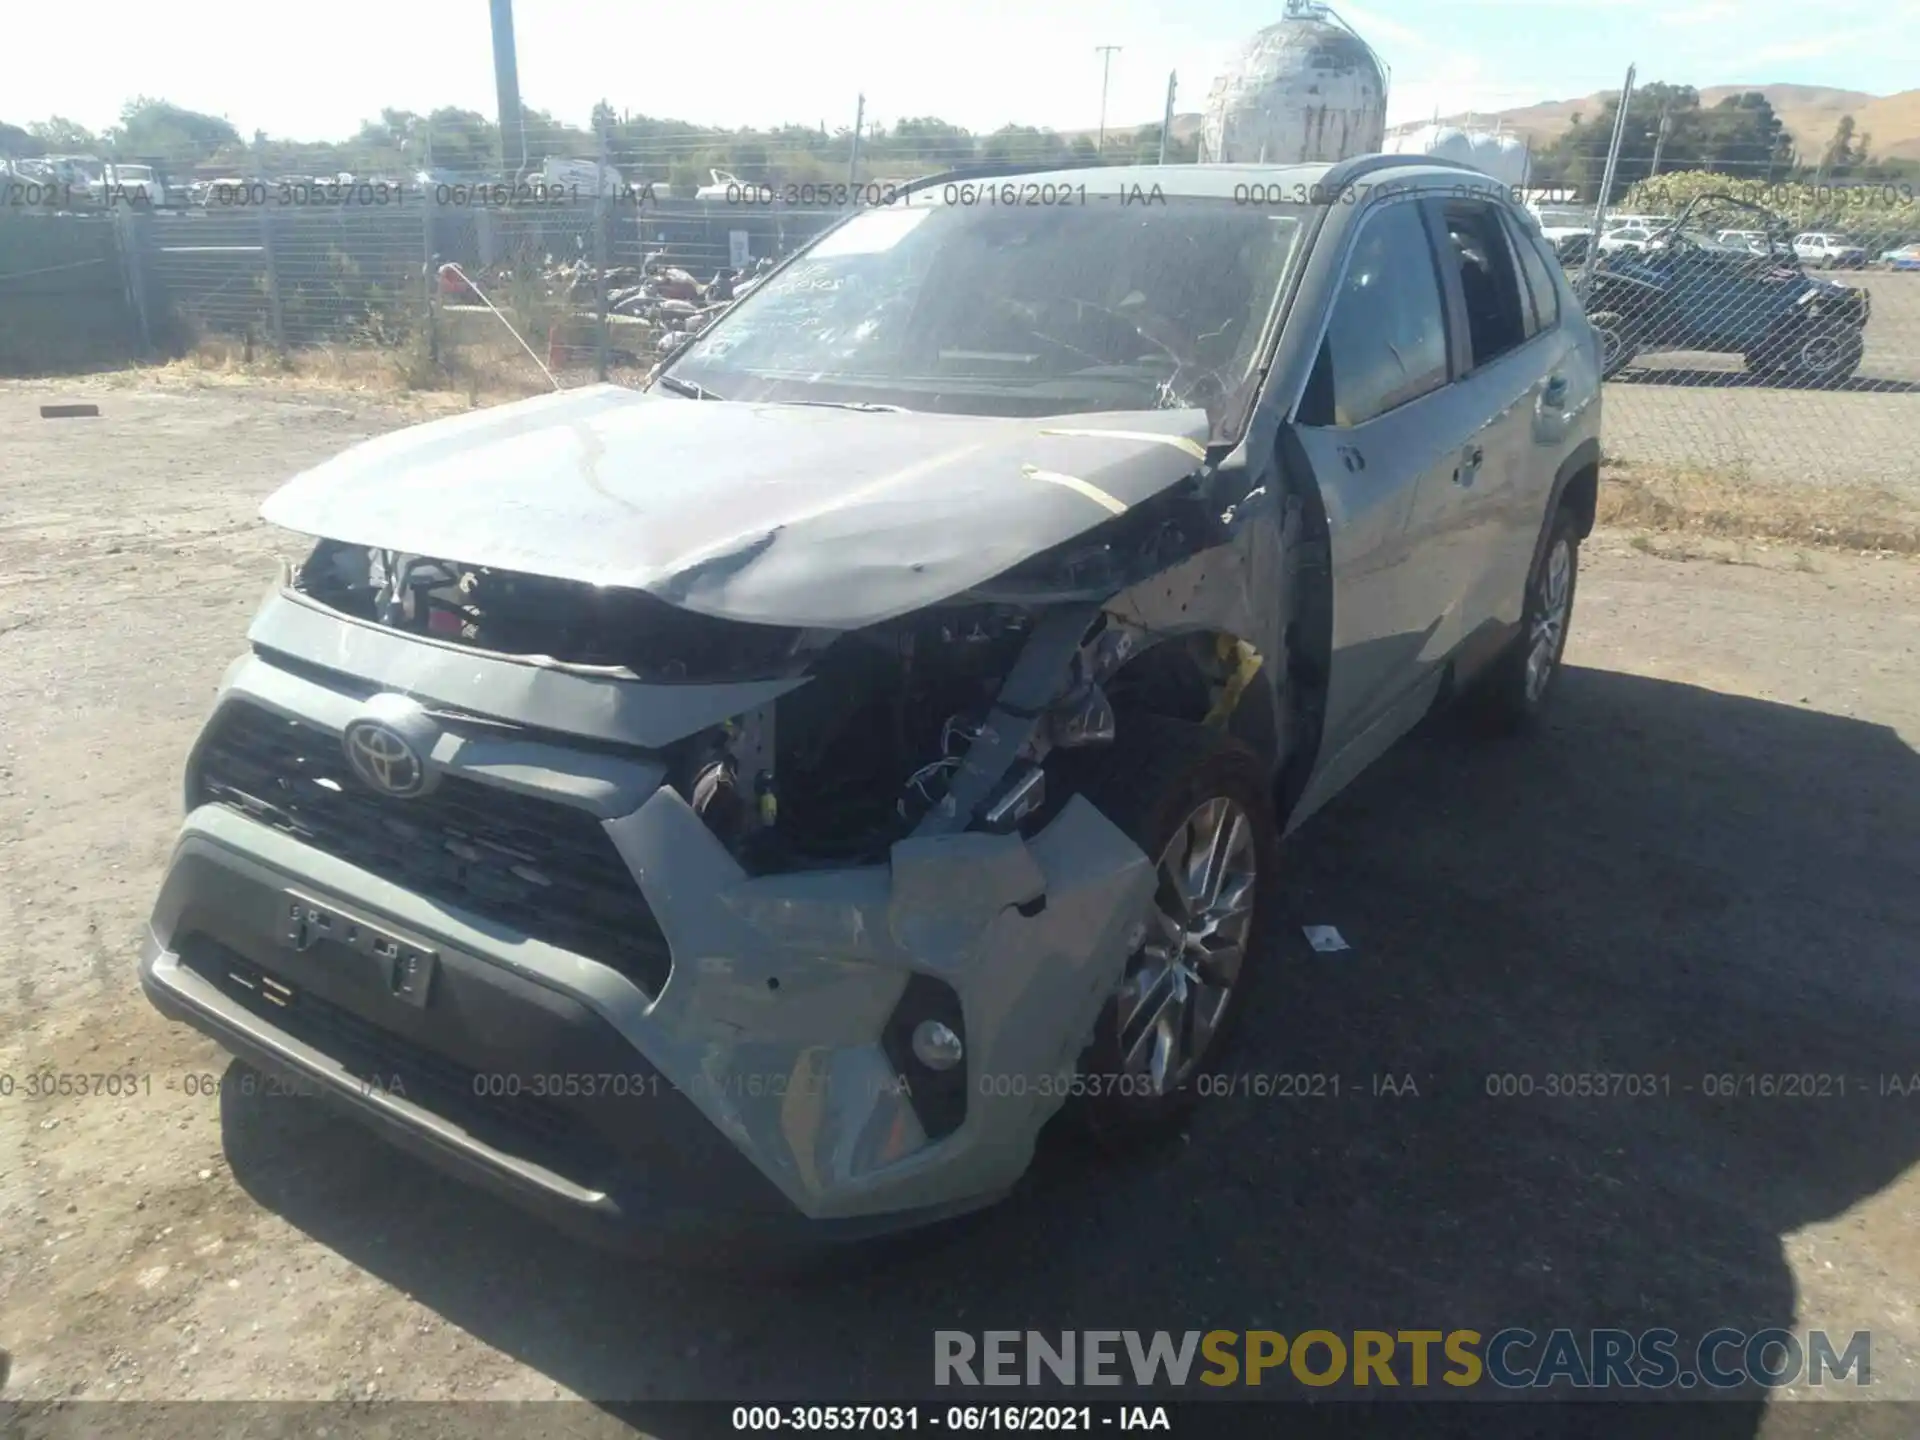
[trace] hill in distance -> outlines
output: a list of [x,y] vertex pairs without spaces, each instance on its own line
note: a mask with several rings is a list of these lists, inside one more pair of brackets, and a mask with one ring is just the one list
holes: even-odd
[[[1803,153],[1817,152],[1828,143],[1838,122],[1846,113],[1855,116],[1856,132],[1869,134],[1875,157],[1920,159],[1920,88],[1885,96],[1823,87],[1785,84],[1705,87],[1700,92],[1702,107],[1711,108],[1727,97],[1756,90],[1767,98]],[[1499,127],[1544,144],[1566,131],[1576,113],[1589,120],[1599,115],[1607,101],[1619,92],[1607,91],[1575,99],[1550,101],[1503,111],[1440,117],[1443,124],[1462,125],[1470,119],[1478,127]]]

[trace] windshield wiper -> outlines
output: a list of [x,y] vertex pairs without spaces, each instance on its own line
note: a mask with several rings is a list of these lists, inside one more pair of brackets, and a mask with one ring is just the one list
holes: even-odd
[[791,403],[798,405],[832,408],[839,408],[864,412],[881,413],[911,413],[903,406],[873,402],[853,401],[796,401]]
[[655,383],[673,393],[697,400],[720,401],[722,397],[692,382],[686,381],[670,375],[664,374],[656,378]]

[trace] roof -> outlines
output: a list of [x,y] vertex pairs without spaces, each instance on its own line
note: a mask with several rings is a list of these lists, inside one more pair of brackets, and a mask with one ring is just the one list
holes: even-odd
[[912,182],[919,193],[937,192],[943,184],[1087,186],[1088,196],[1130,194],[1136,189],[1149,193],[1157,186],[1163,196],[1202,199],[1244,199],[1246,185],[1278,186],[1288,193],[1348,185],[1416,184],[1423,180],[1442,186],[1463,175],[1489,186],[1500,182],[1478,170],[1424,156],[1382,154],[1338,162],[1287,165],[1228,163],[1088,167],[1048,170],[996,167],[989,171],[957,171]]

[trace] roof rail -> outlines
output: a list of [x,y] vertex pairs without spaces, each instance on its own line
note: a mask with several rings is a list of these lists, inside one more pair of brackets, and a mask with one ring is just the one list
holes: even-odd
[[1377,153],[1352,157],[1334,164],[1322,178],[1317,187],[1324,192],[1337,192],[1351,186],[1366,175],[1385,169],[1405,167],[1426,167],[1459,171],[1472,169],[1458,162],[1431,155]]
[[916,178],[899,186],[895,194],[905,195],[937,185],[966,181],[1086,168],[1099,168],[1097,163],[1067,161],[1059,162],[987,162],[961,167]]

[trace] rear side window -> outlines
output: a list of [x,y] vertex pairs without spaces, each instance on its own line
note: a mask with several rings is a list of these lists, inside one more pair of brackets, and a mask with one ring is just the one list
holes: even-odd
[[1528,336],[1525,303],[1499,214],[1493,206],[1481,202],[1448,203],[1443,210],[1448,260],[1458,274],[1465,306],[1473,369],[1478,369],[1523,343]]
[[1513,251],[1519,257],[1523,278],[1532,303],[1532,319],[1527,332],[1529,336],[1557,324],[1559,320],[1559,292],[1552,273],[1558,266],[1551,266],[1543,251],[1543,242],[1530,233],[1526,226],[1509,215],[1507,221]]
[[1391,203],[1365,218],[1331,311],[1327,332],[1299,410],[1301,423],[1353,427],[1441,387],[1448,379],[1448,351],[1443,298],[1431,244],[1417,203]]

